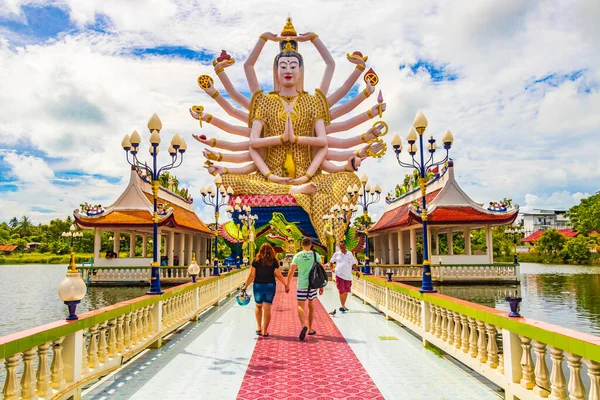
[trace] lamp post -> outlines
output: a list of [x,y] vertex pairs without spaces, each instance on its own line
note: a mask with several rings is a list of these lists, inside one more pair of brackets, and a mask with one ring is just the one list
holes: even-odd
[[202,199],[205,204],[215,207],[215,224],[214,231],[215,237],[213,263],[213,276],[220,276],[219,270],[218,249],[218,239],[219,235],[218,228],[219,209],[226,205],[230,196],[233,195],[233,189],[229,186],[226,190],[222,183],[222,178],[220,174],[216,174],[214,181],[216,188],[216,190],[211,186],[201,188]]
[[[356,212],[358,208],[355,204],[351,204],[348,196],[345,195],[342,200],[341,208],[337,203],[331,209],[332,216],[336,219],[341,222],[345,225],[344,236],[346,236],[349,226],[350,221],[352,217]],[[351,198],[354,194],[353,189],[354,188],[348,187],[347,191]]]
[[514,258],[513,262],[514,264],[518,264],[517,248],[517,236],[520,236],[523,232],[521,228],[522,227],[514,226],[516,227],[512,227],[505,230],[505,234],[512,235],[513,239],[514,249]]
[[241,268],[241,243],[240,245],[241,239],[240,240],[241,232],[241,226],[240,215],[242,211],[241,202],[241,198],[237,197],[235,201],[235,206],[226,206],[226,211],[228,215],[232,220],[236,226],[238,231],[237,246],[237,252],[235,261],[236,265],[236,269]]
[[[448,153],[453,141],[453,137],[450,131],[446,130],[442,139],[443,146],[446,151],[444,159],[438,162],[434,162],[433,158],[437,146],[432,135],[428,140],[426,149],[429,154],[427,161],[424,146],[423,135],[427,126],[427,120],[420,110],[415,118],[407,136],[408,148],[408,152],[411,157],[411,162],[407,163],[401,161],[400,156],[402,148],[402,143],[398,134],[394,134],[392,141],[392,145],[395,151],[397,160],[400,166],[415,169],[419,172],[419,182],[421,191],[422,203],[421,215],[423,231],[423,262],[422,285],[421,292],[436,292],[433,288],[431,274],[431,270],[428,247],[427,213],[426,194],[427,172],[429,168],[444,164],[448,159]],[[419,151],[420,155],[419,160],[414,157]],[[418,149],[416,144],[417,138],[419,142]]]
[[252,210],[250,206],[244,205],[242,208],[242,212],[239,216],[240,221],[243,226],[248,230],[249,237],[246,246],[247,251],[244,258],[247,258],[250,263],[254,260],[255,252],[255,248],[254,244],[255,234],[254,229],[256,220],[258,219],[258,215],[252,214]]
[[368,183],[368,178],[366,174],[363,174],[360,179],[362,188],[362,190],[356,185],[353,187],[347,189],[348,193],[352,192],[354,194],[358,193],[359,197],[358,203],[363,207],[363,212],[365,243],[365,256],[363,273],[366,275],[370,275],[370,253],[368,231],[368,223],[369,219],[368,212],[368,207],[373,204],[379,201],[382,190],[378,184],[372,187]]
[[77,306],[85,295],[87,290],[86,285],[76,267],[73,245],[76,238],[80,238],[84,235],[80,232],[76,232],[76,228],[75,225],[71,225],[69,232],[64,232],[60,235],[65,238],[70,237],[70,261],[69,268],[63,281],[59,284],[58,291],[59,296],[64,303],[68,306],[69,314],[66,318],[66,320],[77,320],[76,309]]
[[151,265],[151,278],[150,289],[146,294],[155,295],[163,293],[160,286],[160,276],[158,254],[159,241],[158,234],[158,205],[159,177],[164,172],[179,167],[183,161],[183,155],[187,149],[187,143],[176,133],[174,134],[168,151],[171,161],[162,167],[158,167],[157,160],[161,140],[160,135],[162,124],[158,116],[154,113],[148,122],[147,126],[151,134],[149,139],[150,143],[149,151],[152,158],[151,167],[146,163],[142,164],[137,157],[141,140],[140,135],[134,130],[131,135],[125,135],[122,143],[122,147],[126,153],[126,159],[129,164],[135,168],[144,169],[151,179],[151,185],[153,196],[153,261]]
[[188,273],[192,278],[192,282],[196,282],[197,275],[199,274],[200,270],[200,268],[196,261],[195,255],[196,254],[192,253],[192,261],[189,267],[188,268]]

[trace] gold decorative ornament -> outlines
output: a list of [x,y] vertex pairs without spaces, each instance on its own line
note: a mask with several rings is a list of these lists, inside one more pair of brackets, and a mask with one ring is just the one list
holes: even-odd
[[[363,56],[361,52],[357,51],[356,51],[351,54],[347,53],[347,59],[349,60],[356,59],[360,59],[364,61],[365,63],[368,59],[368,56]],[[362,67],[364,71],[364,66],[362,66]]]
[[213,117],[212,114],[207,114],[207,118],[205,122],[208,123],[210,123],[211,122]]
[[200,88],[204,90],[208,90],[213,85],[214,81],[209,75],[200,75],[197,80],[197,82]]
[[219,73],[223,72],[224,68],[222,67],[218,67],[220,68],[215,69],[215,73],[218,75]]
[[287,17],[286,23],[282,31],[281,30],[280,36],[297,36],[297,33],[292,23],[292,21],[291,17]]
[[219,96],[219,92],[217,91],[216,91],[214,93],[210,95],[211,98],[215,99],[217,99],[215,98]]
[[282,144],[284,143],[283,135],[279,135],[279,138]]
[[312,177],[313,176],[307,173],[304,175],[309,181]]
[[266,43],[268,40],[265,36],[261,34],[259,37],[261,39],[265,41]]
[[372,128],[375,128],[382,124],[385,129],[383,131],[378,134],[377,135],[374,131],[373,134],[378,138],[384,136],[388,133],[389,129],[388,124],[383,121],[378,121],[373,124]]
[[367,114],[369,119],[375,118],[374,117],[374,116],[371,111],[371,109],[368,109]]
[[229,174],[229,169],[226,167],[224,167],[224,174]]
[[369,93],[367,89],[364,89],[362,93],[364,94],[366,98],[370,97],[371,93]]
[[382,114],[383,110],[382,107],[382,103],[379,103],[378,106],[378,110],[379,118],[382,118]]
[[[370,146],[367,147],[366,150],[367,155],[374,158],[381,158],[386,153],[387,149],[387,145],[382,139],[376,138],[371,141],[370,142]],[[374,152],[371,148],[374,143],[378,143],[382,144],[382,149],[378,152]]]
[[367,143],[368,142],[365,137],[366,133],[363,133],[361,136],[361,140],[363,143]]
[[364,81],[367,83],[369,83],[373,86],[376,86],[379,81],[378,75],[376,74],[372,68],[370,68],[366,73],[364,77]]
[[313,42],[318,36],[319,35],[315,34],[311,37],[310,41]]
[[198,114],[198,117],[200,128],[202,128],[202,119],[201,114],[204,110],[204,107],[199,105],[193,105],[191,108],[194,113]]
[[216,138],[212,138],[212,143],[211,147],[215,147],[217,143],[217,139]]
[[365,69],[365,66],[360,65],[356,65],[356,69],[357,69],[361,71],[365,71],[366,67]]
[[272,176],[272,172],[270,170],[265,176],[266,179],[268,179],[271,174]]

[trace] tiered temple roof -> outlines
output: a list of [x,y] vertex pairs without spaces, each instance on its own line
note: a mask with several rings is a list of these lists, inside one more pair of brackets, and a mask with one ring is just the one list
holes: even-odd
[[[427,221],[429,225],[505,225],[514,222],[518,214],[518,207],[496,206],[486,208],[481,204],[474,202],[460,187],[454,178],[453,163],[451,159],[446,167],[436,173],[428,182],[426,200],[428,212],[428,217]],[[413,225],[422,224],[421,211],[422,203],[420,189],[417,188],[395,199],[388,199],[386,210],[382,216],[371,229],[371,233],[383,232],[407,228]]]
[[[111,206],[104,208],[98,206],[74,211],[74,215],[76,223],[85,228],[101,227],[106,228],[122,228],[151,227],[153,214],[153,197],[150,182],[132,166],[129,184],[120,197]],[[209,234],[211,233],[207,226],[198,218],[193,208],[193,200],[178,195],[164,187],[160,187],[158,202],[163,211],[159,211],[159,226],[164,226]]]

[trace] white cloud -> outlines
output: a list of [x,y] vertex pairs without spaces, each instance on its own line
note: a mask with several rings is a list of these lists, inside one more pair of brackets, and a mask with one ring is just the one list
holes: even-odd
[[[130,55],[133,47],[180,46],[217,53],[224,48],[239,61],[227,71],[238,89],[247,90],[241,63],[263,31],[279,32],[289,12],[298,31],[315,31],[332,52],[337,64],[332,89],[340,85],[354,67],[345,60],[345,53],[361,49],[378,74],[388,107],[383,119],[404,137],[417,110],[422,109],[430,121],[429,131],[439,137],[447,127],[455,134],[455,145],[450,155],[456,160],[457,179],[476,201],[483,202],[509,197],[528,206],[527,194],[550,199],[560,208],[569,207],[575,197],[548,193],[595,193],[600,172],[600,163],[593,147],[599,126],[600,36],[596,27],[600,8],[597,1],[538,3],[515,0],[500,3],[492,1],[439,3],[431,1],[409,4],[383,0],[370,8],[358,1],[305,2],[284,6],[276,1],[213,1],[191,2],[161,0],[109,1],[60,0],[55,2],[0,0],[2,15],[21,19],[20,4],[54,4],[69,11],[72,21],[82,29],[44,43],[15,48],[14,33],[0,30],[0,148],[30,149],[46,155],[32,160],[18,151],[4,156],[19,184],[19,191],[3,196],[4,220],[15,214],[31,214],[34,220],[46,217],[28,212],[32,207],[17,200],[41,198],[62,217],[93,196],[106,205],[115,200],[124,184],[111,186],[104,178],[93,180],[91,174],[126,180],[129,172],[120,143],[123,135],[137,129],[147,141],[146,121],[154,111],[162,118],[164,141],[178,131],[190,144],[183,166],[174,171],[196,198],[196,208],[202,207],[198,189],[212,180],[202,167],[201,146],[190,137],[193,132],[223,138],[228,136],[207,125],[201,130],[186,111],[191,104],[203,104],[214,115],[225,115],[195,84],[198,75],[213,72],[211,67],[192,61],[162,57],[138,58]],[[363,170],[387,192],[409,171],[399,168],[390,148],[384,159],[365,161]],[[318,86],[324,66],[311,43],[302,43],[300,49],[306,60],[306,89]],[[398,68],[422,60],[457,75],[457,81],[433,83],[425,69],[413,74],[409,68]],[[262,84],[270,84],[270,69],[276,46],[268,43],[256,67]],[[66,196],[57,177],[67,170],[84,174]],[[113,23],[106,33],[84,30],[102,14]],[[568,79],[554,84],[534,82],[550,75],[570,75],[583,70],[576,82]],[[204,207],[201,216],[211,222],[213,212]],[[370,210],[381,216],[384,200]],[[374,102],[372,98],[356,110],[361,111]],[[370,124],[365,124],[352,132],[363,133]],[[139,156],[148,160],[146,149]],[[26,164],[28,171],[15,171]],[[40,184],[25,184],[39,178]]]

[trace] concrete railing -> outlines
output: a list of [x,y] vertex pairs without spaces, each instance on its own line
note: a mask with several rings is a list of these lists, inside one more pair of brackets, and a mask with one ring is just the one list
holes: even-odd
[[[432,280],[435,282],[467,283],[472,282],[518,282],[520,274],[519,265],[507,263],[496,263],[494,264],[471,264],[473,265],[435,264],[431,265]],[[391,272],[393,280],[409,282],[422,280],[422,265],[416,265],[381,264],[377,265],[371,264],[371,268],[374,276],[387,277],[386,272]]]
[[587,334],[527,318],[509,318],[505,312],[435,293],[423,294],[413,287],[395,282],[386,282],[383,278],[359,276],[353,278],[352,293],[384,313],[387,318],[396,320],[422,338],[424,344],[431,343],[460,362],[487,378],[505,390],[506,399],[541,399],[600,400],[600,337]]
[[245,281],[249,272],[247,268],[230,272],[218,277],[207,278],[195,283],[188,283],[165,290],[163,295],[144,296],[80,315],[77,321],[59,321],[0,338],[0,365],[4,363],[4,369],[0,368],[0,383],[4,400],[25,399],[51,399],[80,398],[82,387],[116,369],[148,347],[161,347],[163,338],[191,320],[195,320],[201,312],[218,303],[224,297],[236,291]]
[[[95,266],[89,267],[78,267],[82,272],[82,277],[87,283],[96,284],[120,283],[124,284],[141,283],[146,284],[150,282],[150,277],[151,267],[99,267]],[[178,282],[191,281],[191,277],[188,273],[188,266],[181,266],[166,267],[160,267],[160,274],[161,280],[167,281],[172,280]],[[203,278],[210,277],[213,267],[201,267],[198,279]],[[220,273],[227,273],[227,267],[219,267]]]

